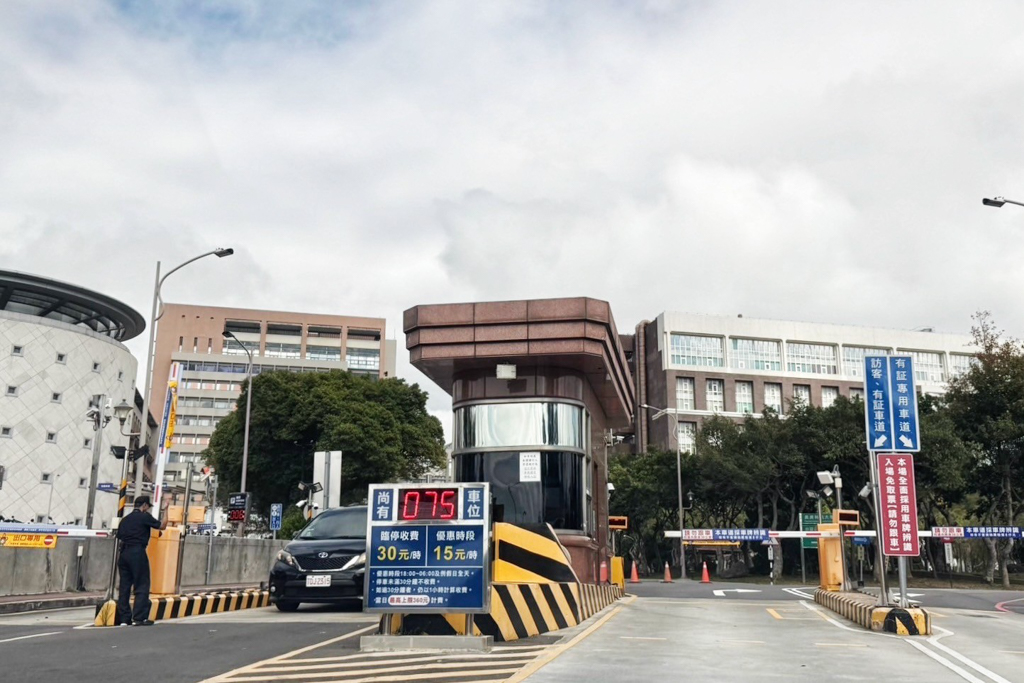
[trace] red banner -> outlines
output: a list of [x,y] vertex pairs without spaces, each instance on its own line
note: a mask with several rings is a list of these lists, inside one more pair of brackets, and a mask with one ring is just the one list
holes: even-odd
[[878,532],[882,550],[886,556],[916,556],[920,554],[913,459],[912,454],[878,454],[878,476],[882,525]]

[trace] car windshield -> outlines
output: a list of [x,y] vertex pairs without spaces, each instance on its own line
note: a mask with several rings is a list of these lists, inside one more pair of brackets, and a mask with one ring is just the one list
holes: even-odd
[[322,539],[365,538],[366,532],[366,507],[326,511],[313,519],[299,534],[299,538],[313,540]]

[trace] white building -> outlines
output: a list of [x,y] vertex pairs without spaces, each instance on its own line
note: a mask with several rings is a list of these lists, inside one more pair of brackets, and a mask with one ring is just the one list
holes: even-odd
[[636,432],[637,450],[642,452],[649,445],[672,450],[677,442],[669,439],[671,419],[654,420],[654,415],[665,409],[678,420],[678,445],[685,449],[691,448],[699,423],[708,416],[718,414],[738,419],[763,412],[767,406],[784,415],[793,401],[828,407],[838,396],[863,397],[863,360],[865,355],[904,354],[913,356],[917,388],[924,393],[943,393],[950,378],[968,369],[976,350],[970,336],[906,330],[670,312],[663,312],[654,321],[639,324],[634,342],[633,358],[638,404],[647,404],[660,410],[638,409]]
[[[4,468],[0,494],[0,515],[22,521],[82,524],[87,519],[94,439],[100,438],[97,484],[117,485],[122,463],[111,455],[111,446],[127,446],[129,438],[122,435],[116,418],[97,434],[86,414],[95,401],[135,404],[136,360],[121,342],[139,335],[146,326],[142,316],[125,304],[90,290],[41,277],[0,270],[0,467]],[[93,528],[107,527],[116,513],[117,493],[96,492]]]

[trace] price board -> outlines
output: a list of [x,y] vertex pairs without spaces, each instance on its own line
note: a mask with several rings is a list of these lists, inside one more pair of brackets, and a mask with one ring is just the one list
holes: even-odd
[[229,522],[245,522],[247,519],[247,515],[249,504],[249,493],[232,493],[229,495],[228,516]]
[[367,525],[368,550],[365,576],[364,603],[366,611],[416,613],[487,613],[490,606],[490,492],[488,483],[460,483],[443,485],[375,484],[369,487]]

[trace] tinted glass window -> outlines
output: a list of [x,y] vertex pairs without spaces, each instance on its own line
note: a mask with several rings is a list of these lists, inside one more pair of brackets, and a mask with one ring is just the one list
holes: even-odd
[[313,519],[299,534],[299,538],[309,540],[347,538],[365,538],[366,532],[366,507],[358,507],[324,512]]

